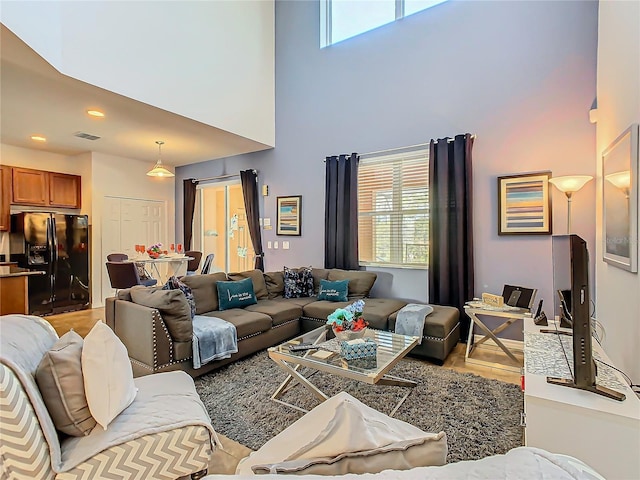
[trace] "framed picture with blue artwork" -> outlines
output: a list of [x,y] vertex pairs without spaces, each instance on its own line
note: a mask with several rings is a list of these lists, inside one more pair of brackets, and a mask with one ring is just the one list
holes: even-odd
[[498,235],[550,235],[552,231],[551,197],[549,193],[549,180],[551,176],[551,171],[540,172],[498,177]]
[[301,202],[302,196],[279,196],[277,199],[277,210],[276,233],[278,235],[295,236],[301,236]]

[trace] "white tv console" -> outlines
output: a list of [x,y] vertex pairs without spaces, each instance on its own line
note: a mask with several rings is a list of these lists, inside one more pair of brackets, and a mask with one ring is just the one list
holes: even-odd
[[[597,362],[598,370],[597,382],[626,394],[626,399],[621,402],[589,392],[546,383],[546,376],[568,377],[569,372],[566,359],[560,347],[558,334],[540,334],[539,329],[554,329],[553,323],[548,327],[537,327],[531,318],[524,318],[525,339],[524,394],[524,406],[525,442],[527,446],[542,448],[549,451],[573,456],[585,462],[609,480],[624,479],[640,479],[640,400],[627,384],[619,373]],[[610,360],[594,339],[593,343],[594,355],[611,365]],[[560,336],[569,346],[572,340],[570,336]],[[572,353],[567,351],[568,359],[573,370]]]

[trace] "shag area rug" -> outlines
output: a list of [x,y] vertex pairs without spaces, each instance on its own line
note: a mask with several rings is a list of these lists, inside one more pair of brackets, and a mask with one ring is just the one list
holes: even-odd
[[[449,446],[448,462],[479,459],[491,455],[505,453],[512,448],[523,445],[523,434],[520,419],[523,403],[523,395],[518,386],[465,373],[460,373],[411,358],[404,358],[389,374],[416,381],[418,385],[395,414],[395,418],[405,421],[427,432],[446,431]],[[236,441],[255,450],[301,417],[303,413],[270,400],[272,394],[287,375],[263,351],[238,361],[195,380],[196,388],[211,417],[214,428],[219,432]],[[319,372],[311,377],[312,382],[329,396],[345,391],[372,407],[388,415],[407,388],[388,386],[376,386]],[[300,384],[286,393],[281,399],[309,410],[318,404],[316,398]],[[309,371],[303,371],[303,375],[308,376]]]

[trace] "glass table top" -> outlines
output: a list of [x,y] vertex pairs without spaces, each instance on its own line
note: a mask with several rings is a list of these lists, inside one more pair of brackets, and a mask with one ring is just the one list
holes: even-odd
[[[284,360],[309,366],[323,370],[332,369],[344,370],[369,377],[379,377],[386,372],[413,347],[417,344],[418,337],[401,335],[391,332],[376,330],[368,328],[364,336],[375,341],[377,345],[377,356],[351,360],[346,360],[339,355],[340,347],[337,339],[326,340],[330,330],[323,326],[292,339],[278,346],[269,348],[269,352],[275,354]],[[290,352],[289,347],[302,343],[309,343],[318,345],[318,350],[311,350],[295,352]],[[324,352],[331,355],[327,358],[323,358],[313,355],[317,352]]]

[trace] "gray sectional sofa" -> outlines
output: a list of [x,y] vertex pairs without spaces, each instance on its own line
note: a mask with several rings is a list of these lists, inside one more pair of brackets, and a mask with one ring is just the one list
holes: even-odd
[[[162,371],[183,370],[195,377],[268,347],[273,346],[301,333],[325,324],[327,316],[337,308],[344,307],[358,299],[365,298],[364,317],[372,329],[393,330],[397,313],[407,302],[395,299],[367,298],[377,275],[371,272],[313,268],[312,273],[315,292],[317,294],[321,280],[348,280],[348,302],[319,301],[315,296],[296,298],[284,298],[284,273],[254,271],[226,274],[222,272],[212,274],[187,276],[180,279],[191,288],[195,302],[196,314],[221,318],[235,325],[238,339],[238,352],[227,359],[212,362],[194,370],[192,363],[191,332],[186,301],[182,292],[167,290],[151,301],[134,290],[148,287],[139,287],[119,291],[116,296],[106,300],[106,321],[127,347],[136,377]],[[441,363],[459,340],[459,312],[457,308],[434,305],[434,312],[427,317],[422,344],[417,346],[411,353]],[[242,308],[219,310],[217,282],[251,278],[258,303]]]

